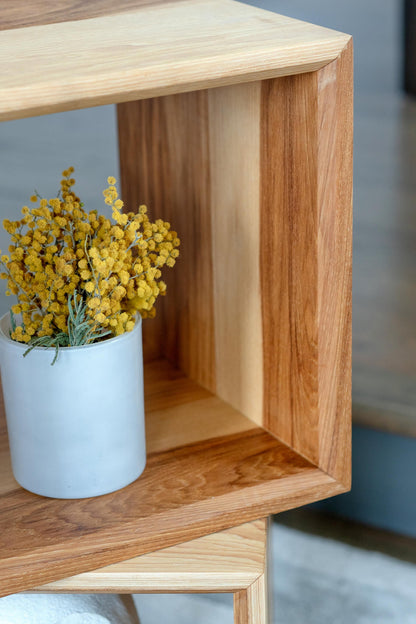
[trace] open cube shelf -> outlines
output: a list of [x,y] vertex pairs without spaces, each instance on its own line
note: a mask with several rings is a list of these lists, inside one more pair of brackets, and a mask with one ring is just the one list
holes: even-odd
[[227,0],[184,0],[163,4],[126,1],[114,11],[97,2],[40,17],[25,7],[27,18],[0,4],[0,15],[12,30],[0,34],[0,52],[10,50],[10,60],[0,62],[0,120],[112,102],[118,102],[119,138],[123,198],[128,209],[146,202],[152,214],[170,220],[182,239],[179,265],[167,276],[168,291],[155,320],[144,322],[145,383],[149,461],[142,478],[121,491],[98,498],[76,501],[44,499],[20,489],[11,476],[4,425],[0,458],[0,594],[16,592],[345,491],[350,483],[350,355],[352,96],[352,54],[350,37]]
[[14,480],[10,468],[5,427],[2,427],[0,462],[2,477],[0,489],[0,533],[1,537],[0,584],[2,596],[168,546],[278,511],[289,509],[344,490],[338,483],[302,457],[206,390],[191,381],[162,359],[147,366],[145,373],[148,459],[145,472],[136,482],[115,493],[96,498],[80,500],[47,499],[25,491]]

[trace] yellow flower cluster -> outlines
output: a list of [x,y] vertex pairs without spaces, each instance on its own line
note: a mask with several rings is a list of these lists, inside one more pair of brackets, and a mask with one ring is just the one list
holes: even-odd
[[160,279],[162,266],[173,267],[179,254],[179,239],[168,223],[160,219],[152,223],[148,218],[146,206],[140,206],[137,213],[122,213],[123,202],[119,199],[115,179],[108,177],[108,187],[103,191],[105,202],[112,209],[112,220],[94,211],[86,212],[79,198],[72,189],[75,181],[71,176],[74,171],[72,167],[62,173],[61,190],[57,197],[47,200],[34,195],[30,200],[37,205],[31,208],[23,206],[21,219],[17,221],[4,220],[3,226],[11,236],[10,255],[1,255],[2,272],[0,277],[8,281],[7,294],[17,295],[18,303],[12,307],[13,313],[21,315],[21,322],[10,335],[17,341],[28,343],[45,336],[54,336],[68,331],[69,306],[72,297],[84,305],[85,317],[92,328],[88,335],[96,338],[103,334],[119,335],[133,328],[137,311],[144,317],[155,316],[154,304],[159,294],[165,294],[166,284]]

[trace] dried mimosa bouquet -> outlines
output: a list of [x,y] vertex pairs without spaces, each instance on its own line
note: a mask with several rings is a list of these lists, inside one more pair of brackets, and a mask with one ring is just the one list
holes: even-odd
[[35,207],[23,206],[21,219],[17,221],[4,220],[3,226],[11,236],[10,255],[1,255],[3,270],[0,276],[8,282],[7,295],[17,295],[17,304],[12,306],[12,339],[27,344],[29,348],[40,346],[55,348],[88,344],[133,330],[137,312],[143,317],[155,316],[155,302],[159,294],[165,294],[166,285],[161,279],[163,266],[172,267],[179,254],[179,238],[161,218],[152,223],[149,219],[146,206],[140,206],[137,213],[122,213],[123,203],[119,198],[114,177],[108,177],[108,187],[103,191],[105,202],[112,210],[112,219],[98,214],[96,210],[87,212],[73,189],[75,181],[71,176],[75,170],[71,167],[62,173],[61,190],[55,198],[45,199],[36,194],[30,198]]

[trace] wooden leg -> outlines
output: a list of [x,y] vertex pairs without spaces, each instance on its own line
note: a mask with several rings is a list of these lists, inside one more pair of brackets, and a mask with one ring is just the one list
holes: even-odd
[[246,589],[235,593],[234,596],[234,624],[268,624],[267,584],[265,574],[258,578],[255,582]]
[[234,624],[269,624],[270,620],[270,614],[273,613],[272,600],[272,592],[269,583],[272,577],[271,567],[272,561],[270,554],[271,552],[271,517],[267,518],[266,539],[264,545],[264,572],[250,585],[246,588],[234,593]]

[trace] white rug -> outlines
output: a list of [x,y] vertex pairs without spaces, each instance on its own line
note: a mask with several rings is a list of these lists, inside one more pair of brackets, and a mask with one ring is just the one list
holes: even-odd
[[140,624],[136,612],[131,595],[122,596],[107,594],[80,594],[76,595],[66,594],[14,594],[0,599],[0,624]]
[[[273,525],[272,532],[274,616],[272,624],[416,624],[416,566],[379,553],[366,551],[324,538],[309,535],[278,525]],[[167,596],[148,595],[135,597],[142,624],[233,624],[232,599],[230,595],[175,595]]]

